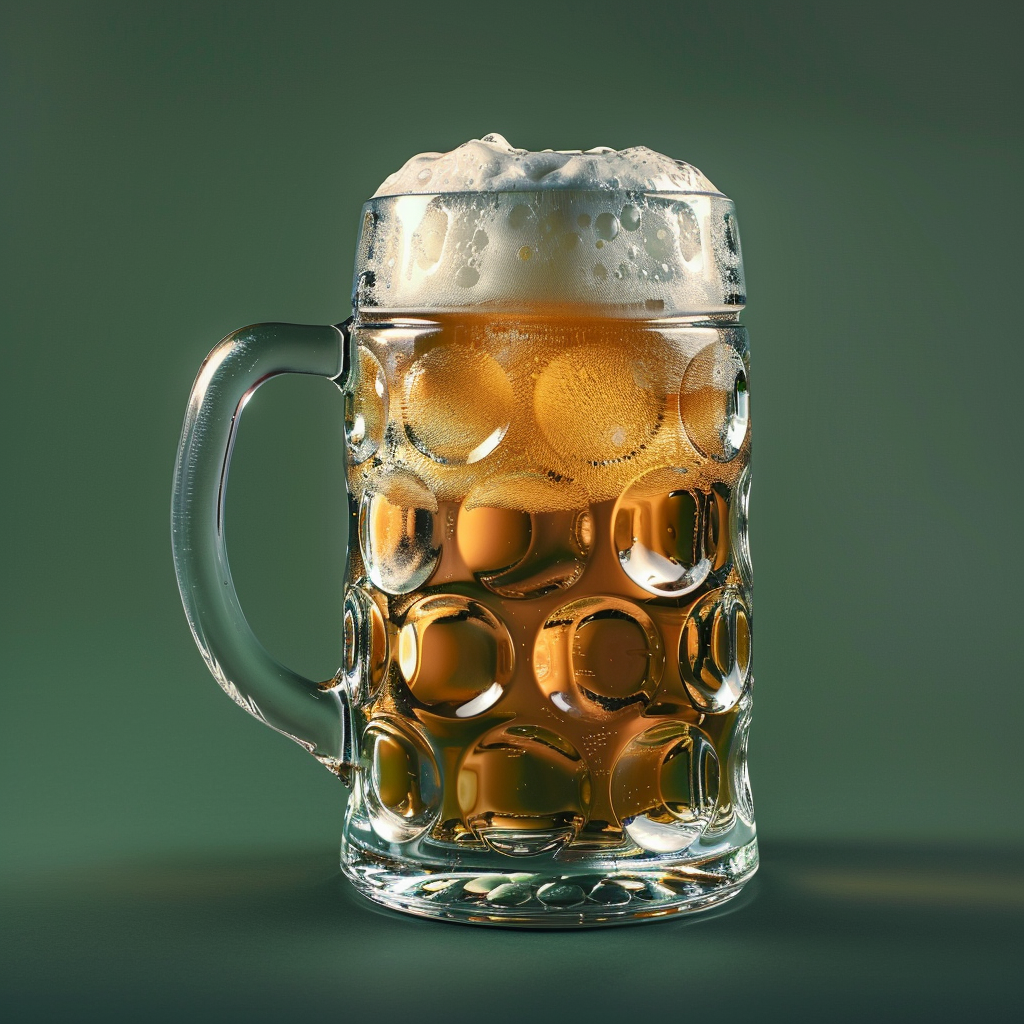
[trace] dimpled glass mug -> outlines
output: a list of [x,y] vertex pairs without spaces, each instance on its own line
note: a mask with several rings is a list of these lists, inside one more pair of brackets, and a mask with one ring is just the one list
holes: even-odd
[[[355,274],[353,319],[340,327],[262,324],[230,334],[207,358],[191,395],[176,466],[171,528],[179,587],[195,639],[220,686],[248,712],[302,745],[351,787],[342,843],[342,869],[361,893],[394,909],[462,922],[538,926],[614,924],[704,909],[734,897],[757,868],[757,848],[746,757],[751,708],[751,567],[747,536],[749,489],[748,342],[737,315],[746,298],[734,206],[695,168],[645,149],[527,153],[492,134],[447,153],[415,156],[364,207]],[[251,634],[234,593],[224,543],[224,498],[234,430],[248,396],[268,377],[289,371],[333,378],[344,395],[351,539],[344,598],[344,665],[327,683],[311,682],[274,661]]]

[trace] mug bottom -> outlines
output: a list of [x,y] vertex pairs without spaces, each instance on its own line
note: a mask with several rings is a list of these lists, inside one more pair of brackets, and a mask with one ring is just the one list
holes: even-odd
[[342,870],[360,894],[392,910],[458,923],[525,928],[566,928],[619,925],[705,911],[734,899],[758,868],[757,839],[717,857],[697,863],[652,867],[627,867],[620,861],[586,865],[548,864],[545,870],[496,872],[436,869],[411,864],[363,849],[346,839],[342,847]]

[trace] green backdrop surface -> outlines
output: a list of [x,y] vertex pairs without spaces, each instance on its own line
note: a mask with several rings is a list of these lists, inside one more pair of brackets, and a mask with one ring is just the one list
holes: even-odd
[[[976,4],[969,18],[879,5],[613,5],[586,5],[119,4],[11,4],[3,16],[3,476],[3,857],[8,871],[33,871],[145,856],[327,847],[339,837],[344,791],[312,758],[240,713],[216,688],[193,645],[173,582],[168,528],[171,469],[189,387],[206,351],[229,330],[257,321],[339,322],[346,314],[360,202],[410,155],[498,131],[523,148],[644,145],[692,161],[737,202],[747,271],[756,441],[752,533],[757,591],[757,700],[750,761],[760,834],[768,841],[1021,843],[1022,813],[1020,334],[1014,302],[1021,282],[1021,94],[1013,8]],[[259,391],[240,431],[227,508],[233,570],[248,618],[271,652],[300,671],[325,678],[337,667],[345,532],[341,398],[325,381],[281,379]]]

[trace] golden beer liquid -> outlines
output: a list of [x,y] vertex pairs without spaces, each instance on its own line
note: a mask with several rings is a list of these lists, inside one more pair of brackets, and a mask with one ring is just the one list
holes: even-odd
[[750,443],[745,332],[734,320],[637,322],[556,310],[534,315],[497,313],[412,317],[360,323],[346,411],[353,553],[346,600],[346,683],[361,735],[357,793],[375,830],[393,842],[425,841],[443,847],[489,850],[518,857],[577,850],[627,857],[684,851],[703,837],[725,834],[739,818],[753,827],[745,748],[750,699],[751,610],[745,515]]

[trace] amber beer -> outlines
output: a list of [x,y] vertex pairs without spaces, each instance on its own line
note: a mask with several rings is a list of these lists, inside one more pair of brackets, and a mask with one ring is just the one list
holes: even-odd
[[562,310],[537,314],[429,315],[361,324],[346,418],[353,534],[359,538],[345,605],[348,686],[360,718],[364,772],[354,808],[380,837],[522,857],[587,850],[625,859],[682,850],[753,818],[744,758],[750,652],[750,569],[744,537],[749,437],[744,329],[626,321]]

